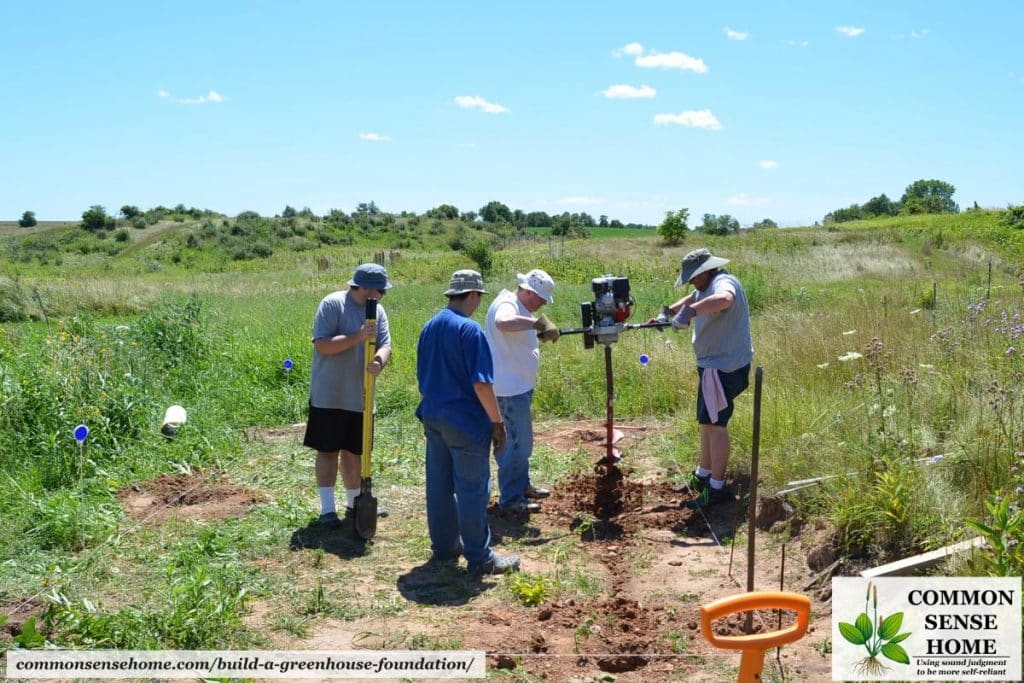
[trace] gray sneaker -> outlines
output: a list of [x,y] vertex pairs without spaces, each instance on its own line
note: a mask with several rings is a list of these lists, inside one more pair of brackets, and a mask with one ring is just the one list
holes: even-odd
[[518,555],[501,556],[493,553],[492,559],[485,563],[473,565],[469,565],[468,570],[471,574],[493,575],[498,574],[503,574],[518,571],[520,567],[520,559]]

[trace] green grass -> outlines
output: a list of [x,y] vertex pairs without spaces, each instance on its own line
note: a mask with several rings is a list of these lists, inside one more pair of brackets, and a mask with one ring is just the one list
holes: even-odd
[[[243,436],[250,428],[286,425],[305,420],[312,316],[319,299],[346,282],[354,265],[389,247],[363,235],[354,245],[323,245],[313,250],[276,250],[267,258],[233,261],[209,244],[177,263],[171,257],[201,225],[185,223],[119,256],[63,251],[7,263],[0,279],[0,311],[21,312],[0,326],[0,521],[6,532],[0,551],[0,597],[19,599],[50,586],[55,642],[118,646],[200,646],[252,642],[239,617],[251,594],[290,595],[289,611],[275,622],[282,633],[305,633],[311,619],[400,613],[404,606],[373,593],[359,596],[315,578],[328,571],[313,554],[309,587],[296,593],[253,566],[311,518],[308,453],[300,447],[266,456]],[[1019,236],[991,212],[954,216],[899,218],[832,229],[766,230],[725,237],[689,236],[683,245],[666,249],[654,236],[617,231],[589,240],[515,242],[495,251],[487,282],[492,293],[515,285],[515,273],[542,266],[556,278],[556,302],[544,311],[562,327],[577,326],[580,302],[591,299],[590,279],[607,272],[630,276],[639,322],[682,293],[672,287],[681,255],[701,244],[729,258],[751,299],[756,362],[765,369],[760,472],[763,490],[783,488],[788,480],[842,474],[793,498],[805,513],[834,524],[846,554],[888,558],[942,545],[965,534],[963,519],[976,519],[993,537],[1016,539],[1024,532],[1018,509],[1001,510],[993,496],[1011,496],[1023,484],[1024,404]],[[474,263],[445,244],[446,227],[388,264],[395,287],[384,302],[393,325],[394,359],[379,381],[375,485],[416,490],[422,485],[423,434],[416,421],[415,342],[423,322],[445,303],[441,294],[451,271]],[[665,471],[686,471],[696,455],[695,368],[687,334],[627,332],[613,348],[618,418],[659,422],[645,445]],[[274,497],[244,519],[209,528],[188,524],[139,529],[122,513],[116,490],[159,473],[223,470]],[[604,375],[601,349],[584,350],[577,336],[542,348],[541,380],[534,401],[537,418],[604,418]],[[573,556],[570,538],[542,549],[558,570],[508,589],[513,600],[525,602],[539,591],[557,596],[594,594],[602,587]],[[753,391],[739,400],[733,424],[733,472],[749,471]],[[539,447],[535,458],[539,478],[553,482],[586,466],[589,456]],[[1020,545],[1005,543],[973,571],[1021,572]],[[164,410],[172,402],[188,407],[189,421],[172,442],[156,433]],[[428,555],[420,522],[396,522],[412,556]],[[82,450],[70,434],[82,422],[92,430]],[[223,612],[219,629],[204,635],[197,624]],[[395,559],[379,566],[380,582],[393,581]],[[111,596],[109,608],[87,601],[96,594]],[[632,560],[642,569],[651,559],[640,554]],[[916,461],[942,453],[937,465]],[[289,374],[281,366],[287,357],[296,364]],[[652,359],[645,369],[637,360],[642,352]],[[140,601],[141,585],[153,596]]]

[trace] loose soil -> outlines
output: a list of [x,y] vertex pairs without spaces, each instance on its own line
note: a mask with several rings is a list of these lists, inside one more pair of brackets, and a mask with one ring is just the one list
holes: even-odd
[[[658,478],[636,444],[651,425],[623,425],[625,458],[617,463],[605,460],[605,430],[600,424],[559,422],[556,426],[536,425],[535,439],[553,449],[594,455],[592,470],[573,474],[554,485],[539,514],[511,514],[489,507],[493,541],[499,553],[509,540],[517,540],[526,575],[551,577],[563,569],[538,551],[551,543],[575,541],[571,564],[603,586],[595,595],[572,589],[533,607],[524,606],[495,588],[508,584],[503,577],[470,577],[463,563],[422,563],[400,556],[395,562],[403,572],[392,585],[380,574],[381,557],[390,560],[404,538],[390,529],[398,520],[381,519],[374,543],[363,548],[349,524],[322,537],[312,529],[297,531],[287,569],[297,575],[312,561],[309,551],[319,548],[337,558],[347,586],[358,587],[359,599],[374,605],[394,599],[405,607],[391,618],[377,614],[348,619],[324,618],[314,622],[312,634],[298,638],[268,628],[275,647],[303,649],[372,649],[444,647],[488,652],[488,668],[509,671],[507,680],[588,681],[611,675],[618,681],[734,681],[739,653],[713,649],[700,634],[700,604],[746,591],[746,540],[732,547],[728,539],[746,530],[746,502],[737,500],[706,510],[690,509],[690,495],[678,492]],[[783,649],[780,660],[789,681],[818,681],[830,678],[830,659],[819,652],[830,632],[827,574],[805,590],[817,572],[806,566],[804,542],[788,542],[783,589],[796,592],[814,591],[811,628],[803,640]],[[784,506],[773,504],[758,521],[773,530],[757,534],[756,589],[779,589],[782,531],[787,531]],[[422,514],[422,491],[409,491],[405,501],[393,490],[388,497],[398,514]],[[753,633],[780,629],[779,615],[770,611],[753,614]],[[745,614],[716,621],[716,633],[732,635],[744,633]],[[295,434],[295,429],[262,433],[258,441],[271,442]],[[775,652],[767,653],[765,670],[775,667]],[[749,490],[749,482],[732,482],[734,489]],[[781,628],[792,623],[792,614],[782,614]]]
[[143,483],[131,485],[119,491],[118,495],[127,513],[136,519],[150,523],[159,523],[169,518],[201,520],[215,520],[242,516],[252,506],[266,500],[266,496],[260,492],[247,488],[218,482],[213,474],[194,473],[187,475],[163,475]]

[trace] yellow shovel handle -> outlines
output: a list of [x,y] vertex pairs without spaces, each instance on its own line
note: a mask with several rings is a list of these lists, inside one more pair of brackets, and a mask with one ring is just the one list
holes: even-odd
[[365,479],[371,477],[371,452],[373,439],[374,419],[373,409],[374,403],[375,378],[368,370],[368,365],[375,355],[376,343],[376,338],[368,338],[364,344],[364,391],[362,437],[361,478]]

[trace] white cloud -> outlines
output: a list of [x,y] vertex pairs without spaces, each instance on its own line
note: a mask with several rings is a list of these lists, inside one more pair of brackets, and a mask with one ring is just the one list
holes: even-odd
[[185,105],[199,105],[209,103],[222,103],[225,101],[222,95],[215,91],[211,90],[206,95],[202,95],[196,98],[177,99],[177,103]]
[[773,160],[763,160],[759,162],[759,166],[764,169],[773,169],[778,168],[778,163]]
[[784,42],[786,45],[798,47],[805,48],[809,45],[808,41],[785,40]]
[[613,51],[613,55],[618,58],[624,55],[629,56],[640,56],[643,52],[643,47],[640,43],[632,42],[619,49]]
[[602,92],[603,96],[610,99],[635,99],[654,98],[656,95],[656,90],[650,86],[644,85],[637,87],[624,84],[617,84],[611,86]]
[[929,33],[929,29],[925,28],[917,31],[911,31],[910,36],[914,39],[922,38]]
[[863,34],[866,30],[862,27],[842,26],[838,26],[834,29],[838,32],[848,37],[857,37]]
[[374,132],[369,132],[367,133],[360,133],[359,138],[365,141],[378,142],[391,142],[391,137]]
[[478,109],[486,113],[496,114],[508,112],[510,110],[503,105],[492,103],[478,96],[458,96],[453,99],[456,105],[463,108]]
[[684,53],[676,51],[664,53],[653,51],[646,55],[637,56],[634,63],[640,68],[653,68],[676,69],[701,73],[706,73],[708,68],[702,59],[692,57]]
[[768,198],[761,198],[751,197],[744,193],[738,193],[729,198],[726,203],[731,206],[764,206],[772,203],[772,200]]
[[692,57],[684,53],[677,51],[662,53],[655,50],[650,50],[645,55],[645,48],[639,43],[634,42],[614,51],[613,55],[618,58],[625,55],[634,57],[634,65],[643,68],[654,68],[675,69],[693,71],[697,73],[706,73],[708,68],[702,59]]
[[565,205],[595,205],[604,203],[605,199],[597,197],[581,196],[570,196],[561,198],[555,201],[556,204]]
[[747,39],[749,34],[746,32],[742,32],[734,30],[729,27],[725,27],[724,31],[727,38],[732,40],[743,41]]
[[654,119],[654,123],[658,125],[667,125],[671,124],[690,127],[701,128],[711,130],[722,130],[722,125],[709,109],[702,110],[690,110],[681,112],[677,114],[668,113],[655,115]]
[[170,93],[162,89],[161,89],[157,91],[157,96],[162,99],[165,99],[171,97]]

